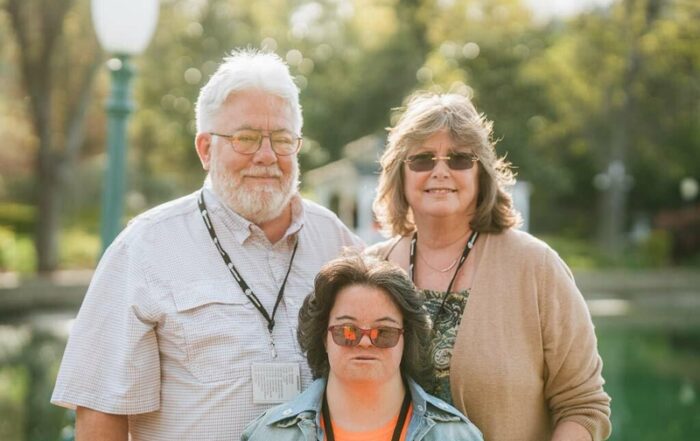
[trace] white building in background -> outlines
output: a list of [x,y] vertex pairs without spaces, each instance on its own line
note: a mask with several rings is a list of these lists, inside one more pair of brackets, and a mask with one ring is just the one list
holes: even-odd
[[[312,198],[322,205],[334,211],[344,223],[354,230],[368,245],[383,239],[378,230],[372,211],[372,204],[376,195],[376,191],[380,169],[378,160],[385,147],[385,139],[377,135],[368,135],[346,145],[343,150],[343,158],[307,172],[304,177],[305,184],[311,191]],[[518,181],[512,190],[515,207],[521,213],[523,220],[522,230],[529,230],[529,210],[530,188],[529,183]]]
[[371,244],[382,239],[373,218],[372,204],[375,197],[380,169],[378,159],[384,149],[384,138],[376,135],[368,135],[346,145],[343,150],[343,158],[307,172],[304,177],[304,181],[313,194],[313,198],[320,204],[333,210],[346,225],[353,229],[366,243]]
[[521,214],[522,222],[520,229],[524,231],[529,231],[530,205],[531,185],[525,181],[516,181],[516,184],[510,189],[515,209]]

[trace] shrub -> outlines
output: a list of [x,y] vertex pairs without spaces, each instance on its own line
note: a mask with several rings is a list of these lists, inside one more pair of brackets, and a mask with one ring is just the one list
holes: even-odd
[[17,234],[12,230],[6,227],[0,227],[0,271],[13,271],[27,273],[34,271],[36,267],[36,257],[33,242],[29,236]]
[[33,234],[35,230],[35,208],[31,205],[9,202],[0,202],[0,225],[8,226],[10,228],[17,234]]
[[81,229],[70,229],[62,232],[60,237],[59,258],[59,266],[62,268],[90,268],[94,267],[100,252],[101,247],[100,238],[96,235],[88,233]]

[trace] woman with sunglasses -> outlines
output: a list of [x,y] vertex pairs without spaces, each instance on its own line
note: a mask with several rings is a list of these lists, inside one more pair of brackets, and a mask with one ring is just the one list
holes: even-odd
[[314,293],[306,298],[299,314],[298,342],[306,355],[315,381],[300,395],[290,402],[271,409],[250,424],[241,439],[255,441],[350,440],[385,441],[484,441],[479,431],[464,415],[443,401],[428,394],[418,384],[426,375],[425,345],[430,331],[429,319],[412,284],[401,269],[387,262],[368,256],[351,255],[337,259],[324,266],[316,277]]
[[603,390],[602,365],[589,312],[567,266],[549,246],[516,228],[520,219],[505,188],[515,182],[509,164],[495,154],[491,122],[478,112],[468,98],[454,94],[419,93],[409,98],[404,112],[390,132],[387,147],[381,159],[382,170],[374,210],[381,225],[393,238],[367,250],[404,268],[421,291],[434,324],[430,345],[433,379],[427,391],[455,405],[479,427],[488,441],[601,440],[610,436],[609,397]]

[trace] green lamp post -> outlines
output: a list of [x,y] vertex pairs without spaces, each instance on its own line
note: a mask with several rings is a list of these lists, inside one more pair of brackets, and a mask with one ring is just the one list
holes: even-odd
[[152,37],[156,27],[159,5],[158,0],[91,0],[92,19],[101,47],[114,56],[106,63],[111,72],[112,90],[106,106],[108,117],[107,140],[107,160],[103,192],[101,219],[101,230],[102,252],[106,249],[121,230],[123,213],[125,186],[125,170],[127,138],[127,119],[133,108],[133,104],[130,97],[130,81],[134,72],[129,63],[130,57],[140,54],[146,48]]

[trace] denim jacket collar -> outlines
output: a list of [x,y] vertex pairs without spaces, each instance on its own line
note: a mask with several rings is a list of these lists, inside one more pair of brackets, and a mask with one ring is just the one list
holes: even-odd
[[434,396],[430,395],[420,386],[416,382],[409,378],[407,382],[411,394],[414,410],[414,415],[440,421],[452,421],[459,419],[468,422],[466,418],[462,413],[452,406],[439,399]]
[[[288,403],[273,410],[268,419],[268,425],[276,425],[280,427],[286,427],[296,424],[301,420],[312,419],[320,426],[321,409],[326,383],[325,377],[316,380],[301,394],[296,398]],[[413,380],[409,378],[406,381],[410,392],[413,406],[413,420],[421,420],[425,418],[436,421],[452,421],[459,420],[468,421],[459,411],[452,406],[428,394]]]

